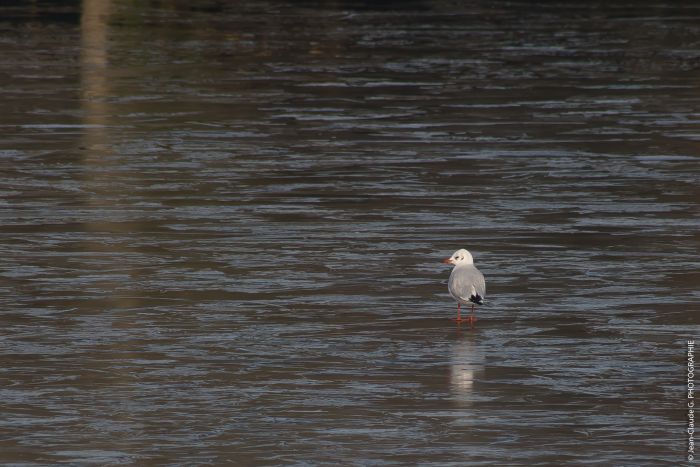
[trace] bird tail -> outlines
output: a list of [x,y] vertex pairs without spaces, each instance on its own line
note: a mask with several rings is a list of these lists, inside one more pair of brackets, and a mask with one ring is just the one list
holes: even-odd
[[478,294],[472,294],[469,299],[471,302],[479,305],[483,305],[484,303],[484,299]]

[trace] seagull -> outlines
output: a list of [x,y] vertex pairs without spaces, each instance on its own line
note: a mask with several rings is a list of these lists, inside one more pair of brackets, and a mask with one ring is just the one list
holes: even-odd
[[[458,311],[456,321],[458,323],[465,321],[472,325],[476,320],[474,313],[474,308],[475,304],[481,305],[484,303],[485,289],[485,281],[483,275],[474,265],[473,258],[469,251],[465,249],[459,249],[451,256],[441,261],[446,264],[452,264],[454,267],[449,278],[448,287],[449,292],[454,299],[458,302]],[[462,319],[460,313],[461,304],[471,305],[471,313],[468,318]]]

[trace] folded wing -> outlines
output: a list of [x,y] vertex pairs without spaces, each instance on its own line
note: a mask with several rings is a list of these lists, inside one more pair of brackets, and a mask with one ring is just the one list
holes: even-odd
[[467,265],[454,268],[450,277],[449,284],[449,290],[452,296],[463,303],[472,302],[472,303],[483,304],[483,300],[486,290],[484,277],[480,271],[472,265]]

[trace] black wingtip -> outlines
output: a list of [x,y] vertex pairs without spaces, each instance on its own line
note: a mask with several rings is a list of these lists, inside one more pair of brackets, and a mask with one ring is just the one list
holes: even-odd
[[482,297],[478,294],[474,294],[470,296],[469,301],[476,304],[483,305],[483,297]]

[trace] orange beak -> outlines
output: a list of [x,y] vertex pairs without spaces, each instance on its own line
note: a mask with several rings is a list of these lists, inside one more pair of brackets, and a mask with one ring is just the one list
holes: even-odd
[[447,264],[454,264],[453,260],[449,257],[442,260],[442,263]]

